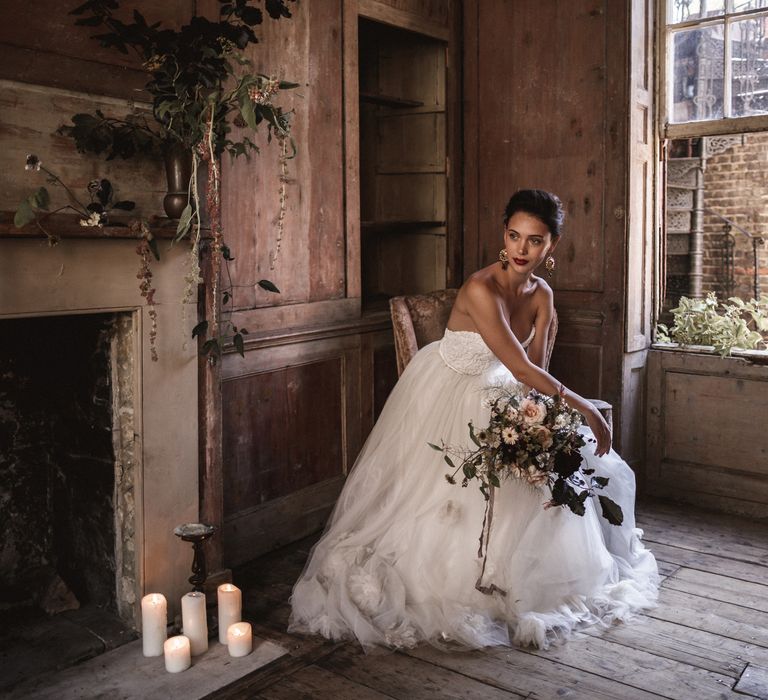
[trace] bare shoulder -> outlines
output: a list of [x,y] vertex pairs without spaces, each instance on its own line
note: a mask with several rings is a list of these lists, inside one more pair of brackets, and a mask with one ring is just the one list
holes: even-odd
[[552,305],[554,296],[553,291],[547,282],[542,278],[533,275],[530,280],[536,284],[536,288],[534,291],[534,298],[537,305]]
[[497,295],[495,278],[490,268],[486,267],[479,270],[472,274],[462,286],[459,295],[459,299],[466,300],[472,304],[486,304],[494,300]]

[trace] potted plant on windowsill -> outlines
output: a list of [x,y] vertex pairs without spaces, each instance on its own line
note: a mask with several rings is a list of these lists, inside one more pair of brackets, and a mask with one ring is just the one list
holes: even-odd
[[[105,30],[93,37],[105,47],[137,54],[150,77],[145,87],[151,98],[151,115],[138,113],[119,118],[106,117],[100,112],[73,115],[72,123],[61,128],[60,132],[73,138],[79,151],[125,158],[140,154],[162,154],[166,162],[169,190],[164,202],[170,218],[179,218],[176,238],[192,237],[191,267],[186,301],[190,301],[201,279],[198,262],[201,238],[203,198],[198,190],[198,172],[206,169],[205,199],[212,257],[212,317],[199,323],[195,334],[207,338],[203,347],[212,358],[221,353],[220,340],[223,336],[218,311],[222,296],[226,303],[232,294],[219,294],[220,267],[230,256],[221,227],[220,204],[220,159],[223,153],[248,158],[259,150],[249,136],[264,122],[270,139],[277,139],[281,152],[280,181],[285,179],[285,162],[296,152],[290,137],[290,115],[274,102],[279,91],[297,86],[254,71],[242,51],[257,39],[253,28],[264,21],[263,11],[246,0],[219,0],[219,19],[215,21],[197,15],[177,30],[163,28],[160,23],[149,24],[136,9],[129,23],[117,18],[118,0],[89,0],[73,10],[77,24]],[[290,18],[289,0],[264,0],[264,9],[272,19]],[[230,327],[235,347],[242,352],[244,330]],[[279,291],[268,279],[256,283],[270,291]],[[286,207],[281,186],[281,214]],[[283,226],[283,215],[279,216],[278,225]]]
[[679,349],[684,351],[719,355],[723,358],[733,355],[755,359],[759,362],[768,360],[768,297],[764,296],[746,302],[736,296],[720,303],[714,293],[709,293],[704,299],[681,297],[678,307],[672,309],[673,323],[669,328],[664,324],[657,324],[655,349]]

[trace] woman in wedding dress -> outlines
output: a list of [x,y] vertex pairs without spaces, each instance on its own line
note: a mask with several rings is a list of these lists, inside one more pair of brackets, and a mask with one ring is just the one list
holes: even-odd
[[[328,524],[293,591],[289,631],[322,635],[333,640],[356,638],[366,649],[373,646],[408,647],[420,642],[474,648],[514,643],[544,648],[584,626],[630,620],[636,612],[655,605],[659,578],[654,557],[642,544],[634,520],[635,481],[633,472],[610,447],[611,433],[597,409],[542,369],[553,310],[552,290],[533,270],[550,258],[560,238],[563,214],[559,198],[540,190],[520,190],[510,199],[504,214],[504,244],[499,261],[474,273],[460,289],[443,338],[422,348],[406,367],[351,471]],[[621,506],[625,518],[620,526],[610,525],[597,513],[593,499],[588,497],[582,518],[563,507],[544,509],[550,493],[513,478],[502,482],[497,492],[482,587],[476,587],[483,566],[477,550],[486,504],[480,490],[448,484],[442,455],[429,447],[428,442],[469,446],[468,423],[488,425],[487,388],[517,382],[551,396],[560,392],[566,403],[583,414],[588,426],[580,430],[595,440],[582,449],[583,465],[610,479],[603,492]]]

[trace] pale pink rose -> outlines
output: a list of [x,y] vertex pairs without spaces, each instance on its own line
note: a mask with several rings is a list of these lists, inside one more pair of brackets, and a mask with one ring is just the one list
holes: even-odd
[[529,398],[524,398],[520,405],[520,411],[522,415],[524,423],[528,425],[533,425],[540,424],[546,416],[546,408],[544,404],[535,401]]

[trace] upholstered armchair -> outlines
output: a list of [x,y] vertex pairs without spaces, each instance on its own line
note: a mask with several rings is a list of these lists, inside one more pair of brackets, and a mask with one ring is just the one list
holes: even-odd
[[[398,296],[390,299],[390,309],[393,327],[398,373],[398,377],[419,349],[425,345],[442,338],[458,291],[457,289],[445,289],[425,294]],[[558,320],[556,311],[550,324],[545,359],[544,369],[548,369],[558,329]],[[598,399],[588,399],[599,410],[612,430],[612,408],[610,404]]]

